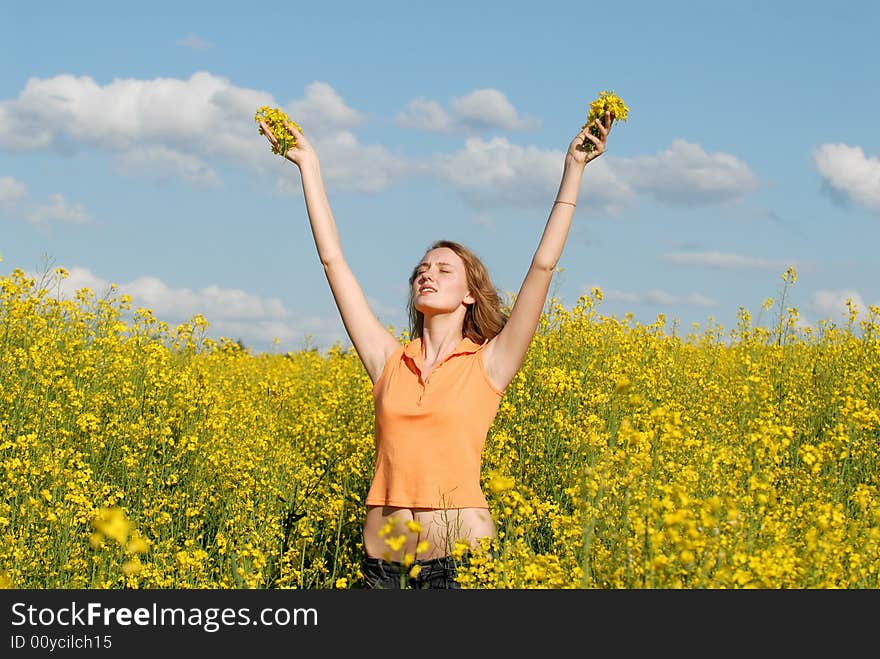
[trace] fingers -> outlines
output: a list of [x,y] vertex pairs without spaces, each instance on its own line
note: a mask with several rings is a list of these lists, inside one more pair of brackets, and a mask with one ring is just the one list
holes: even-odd
[[292,122],[285,122],[285,125],[289,131],[293,134],[296,139],[299,140],[302,138],[302,134]]
[[278,144],[277,140],[271,130],[263,120],[259,120],[260,132],[265,135],[268,140],[273,147],[277,148]]
[[598,136],[588,131],[581,131],[585,138],[584,144],[586,144],[586,139],[588,139],[593,143],[594,147],[591,151],[591,157],[594,158],[604,153],[609,132],[613,123],[613,118],[610,111],[606,111],[604,119],[604,124],[597,118],[593,121],[599,134]]
[[308,139],[304,135],[300,129],[295,126],[292,122],[286,122],[286,125],[289,131],[293,135],[295,142],[295,147],[301,150],[311,150],[312,146]]
[[604,127],[595,120],[595,128],[599,131],[599,135],[594,134],[593,126],[589,125],[580,132],[576,139],[582,139],[584,144],[588,140],[598,143],[604,140],[607,136],[607,132]]
[[600,122],[598,118],[594,120],[594,122],[602,135],[606,138],[611,129],[612,120],[610,112],[606,111],[605,117],[605,121],[604,125]]
[[578,140],[582,141],[586,140],[587,136],[590,135],[590,128],[589,123],[581,130],[575,138],[576,142]]
[[594,144],[594,150],[601,152],[604,151],[605,145],[605,140],[604,136],[600,138],[596,136],[591,133],[587,133],[586,137]]
[[592,138],[592,133],[590,132],[591,126],[588,124],[577,134],[572,142],[572,146],[581,150],[585,150],[588,138]]

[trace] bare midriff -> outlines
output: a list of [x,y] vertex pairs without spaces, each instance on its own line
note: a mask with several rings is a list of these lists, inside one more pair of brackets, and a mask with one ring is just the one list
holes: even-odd
[[[402,562],[407,554],[417,559],[426,560],[452,555],[457,540],[463,540],[475,548],[482,537],[493,538],[497,535],[494,522],[487,508],[428,509],[420,508],[405,508],[389,506],[368,506],[363,535],[366,556]],[[386,541],[396,539],[403,535],[405,539],[400,549],[393,549]],[[420,530],[414,531],[407,527],[409,521],[419,522]],[[417,552],[420,541],[427,541],[427,549]]]

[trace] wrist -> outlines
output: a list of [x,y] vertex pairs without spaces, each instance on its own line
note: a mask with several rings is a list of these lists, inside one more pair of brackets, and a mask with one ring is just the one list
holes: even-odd
[[320,169],[319,162],[317,157],[300,157],[295,162],[302,173],[311,173],[320,174]]
[[565,172],[571,170],[577,172],[583,172],[586,166],[586,162],[577,160],[571,153],[566,153],[564,165]]

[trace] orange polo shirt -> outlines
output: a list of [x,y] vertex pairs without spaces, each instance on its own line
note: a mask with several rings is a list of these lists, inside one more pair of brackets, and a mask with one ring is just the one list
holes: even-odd
[[482,451],[488,431],[496,416],[503,393],[495,388],[489,380],[483,364],[482,352],[487,343],[478,344],[465,337],[451,354],[431,371],[425,381],[421,378],[422,340],[415,339],[399,349],[390,357],[374,386],[376,464],[372,483],[366,499],[367,505],[438,509],[471,507],[488,508],[480,483]]

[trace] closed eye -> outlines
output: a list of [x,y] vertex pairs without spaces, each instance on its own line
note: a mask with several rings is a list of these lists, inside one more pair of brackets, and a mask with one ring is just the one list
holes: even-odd
[[[455,274],[456,270],[448,263],[440,262],[436,264],[440,273],[443,274]],[[414,278],[421,276],[431,269],[431,264],[423,263],[416,267]]]

